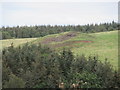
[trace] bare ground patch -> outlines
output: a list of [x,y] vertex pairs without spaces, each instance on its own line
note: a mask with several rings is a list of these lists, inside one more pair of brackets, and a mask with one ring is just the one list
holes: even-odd
[[54,42],[61,42],[72,38],[78,35],[78,33],[76,32],[69,32],[69,33],[56,37],[52,37],[46,38],[40,43],[44,44],[48,44]]
[[51,45],[51,47],[57,48],[57,47],[70,46],[75,46],[76,43],[92,43],[94,41],[81,40],[77,41],[71,41],[63,43]]

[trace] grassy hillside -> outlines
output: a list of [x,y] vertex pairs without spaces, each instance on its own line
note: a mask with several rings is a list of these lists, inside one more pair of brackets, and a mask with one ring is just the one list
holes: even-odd
[[[90,55],[98,55],[100,60],[105,61],[105,58],[107,58],[114,67],[116,69],[117,69],[118,61],[118,31],[111,31],[109,32],[92,33],[90,33],[90,34],[74,32],[67,32],[60,34],[51,35],[47,36],[37,39],[34,43],[41,43],[49,45],[49,47],[54,48],[59,51],[60,50],[65,47],[68,48],[70,48],[75,55],[78,55],[85,54],[87,58]],[[70,33],[75,33],[75,36],[71,36],[66,39],[65,35]],[[63,37],[65,38],[61,38],[61,34]]]
[[76,54],[81,54],[83,53],[87,55],[87,56],[90,55],[94,55],[92,54],[98,55],[100,60],[104,60],[104,58],[108,58],[108,59],[111,63],[111,64],[115,66],[115,68],[117,68],[118,62],[118,38],[117,33],[118,35],[117,31],[113,31],[109,32],[105,32],[107,33],[103,32],[101,33],[89,34],[95,37],[91,40],[94,42],[90,43],[83,43],[86,45],[80,46],[80,44],[77,44],[77,47],[73,48],[72,47],[72,51]]
[[37,39],[38,38],[24,38],[20,39],[10,39],[0,40],[1,43],[2,41],[2,47],[0,47],[0,49],[7,47],[11,45],[11,43],[13,43],[15,47],[22,44],[29,42],[30,42]]
[[34,38],[22,39],[14,39],[2,40],[2,42],[3,48],[8,46],[13,42],[14,45],[17,46],[24,43],[28,42],[37,43],[35,44],[41,43],[45,45],[47,45],[52,48],[54,49],[54,48],[58,51],[65,47],[68,48],[70,48],[75,55],[78,55],[85,54],[87,58],[90,55],[98,55],[100,60],[104,61],[106,57],[107,59],[108,57],[108,59],[112,65],[113,65],[115,69],[117,69],[118,61],[118,31],[111,31],[109,32],[92,33],[86,34],[88,33],[71,32],[66,32],[58,34],[50,35],[43,37],[37,38],[39,39]]

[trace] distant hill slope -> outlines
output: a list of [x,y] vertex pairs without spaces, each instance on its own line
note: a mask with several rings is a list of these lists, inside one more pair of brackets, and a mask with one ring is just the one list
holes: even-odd
[[12,38],[11,40],[3,40],[2,42],[3,47],[8,47],[13,41],[13,44],[16,46],[20,45],[24,43],[28,42],[32,43],[37,44],[41,43],[42,45],[46,45],[53,49],[57,50],[55,51],[60,51],[61,49],[65,47],[71,49],[74,54],[77,55],[85,54],[86,58],[87,57],[90,55],[98,55],[100,60],[104,61],[106,57],[107,59],[108,57],[108,62],[109,60],[112,65],[113,65],[115,69],[117,69],[118,61],[118,33],[117,29],[116,31],[105,32],[95,33],[84,33],[69,31],[71,32],[66,32],[58,34],[48,35],[43,37],[37,38],[21,39],[14,39],[12,42]]
[[65,47],[68,48],[69,48],[73,51],[75,55],[79,55],[84,54],[88,57],[90,55],[98,55],[100,60],[104,61],[106,57],[108,59],[113,66],[117,69],[118,61],[118,31],[111,31],[109,32],[92,33],[91,33],[86,34],[88,33],[71,32],[66,32],[64,33],[51,35],[47,36],[37,39],[34,43],[41,43],[47,45],[52,48],[54,49],[54,48],[59,51],[60,50]]
[[38,38],[20,38],[18,39],[10,39],[0,40],[1,44],[0,45],[1,46],[0,49],[1,49],[11,46],[12,42],[15,47],[25,43],[30,42],[37,39]]

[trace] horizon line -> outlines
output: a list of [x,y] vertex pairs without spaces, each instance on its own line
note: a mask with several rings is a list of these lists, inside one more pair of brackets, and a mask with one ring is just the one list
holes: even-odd
[[0,28],[5,27],[5,28],[8,27],[17,27],[17,26],[21,27],[28,26],[26,27],[35,26],[76,26],[81,25],[79,26],[92,25],[96,25],[97,24],[98,25],[108,23],[108,24],[113,22],[118,23],[120,22],[116,21],[112,20],[114,21],[109,22],[95,23],[81,24],[41,24],[27,25],[28,24],[24,25],[1,25]]

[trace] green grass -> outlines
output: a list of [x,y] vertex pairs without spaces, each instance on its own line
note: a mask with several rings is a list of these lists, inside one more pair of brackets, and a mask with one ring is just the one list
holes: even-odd
[[9,47],[11,44],[12,42],[15,47],[23,44],[29,42],[31,42],[37,39],[38,38],[21,38],[23,39],[19,38],[21,39],[10,39],[0,40],[1,44],[2,44],[0,48],[1,49],[7,47]]
[[[93,43],[80,43],[75,46],[77,47],[72,48],[72,52],[73,51],[75,55],[79,55],[84,53],[86,56],[92,55],[95,54],[93,55],[98,55],[100,60],[104,61],[106,57],[107,59],[108,57],[108,59],[110,62],[114,67],[116,70],[118,67],[118,32],[116,31],[113,31],[109,32],[105,32],[90,34],[88,35],[90,35],[94,38],[88,38],[88,39],[93,41]],[[79,38],[76,37],[74,40],[78,40]]]
[[[90,55],[98,55],[100,60],[104,61],[106,57],[111,64],[112,64],[115,69],[119,68],[118,67],[118,31],[109,31],[111,32],[107,32],[91,33],[78,33],[78,35],[77,36],[67,40],[65,40],[61,42],[51,42],[49,46],[60,44],[69,43],[72,41],[78,41],[83,40],[94,41],[89,43],[82,42],[76,43],[71,43],[69,46],[69,44],[65,46],[66,45],[64,45],[60,47],[52,47],[54,48],[58,51],[65,47],[68,48],[70,48],[74,54],[74,55],[78,55],[85,54],[86,58],[87,57]],[[68,33],[70,32],[64,32],[64,33],[49,35],[43,37],[37,38],[33,38],[17,39],[12,39],[2,40],[1,39],[3,48],[10,46],[11,43],[13,42],[14,45],[17,46],[27,42],[29,42],[37,44],[44,40],[45,38],[54,37],[60,37],[58,36],[63,35]]]

